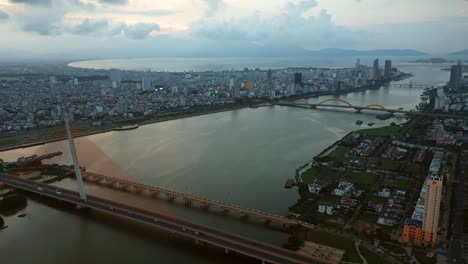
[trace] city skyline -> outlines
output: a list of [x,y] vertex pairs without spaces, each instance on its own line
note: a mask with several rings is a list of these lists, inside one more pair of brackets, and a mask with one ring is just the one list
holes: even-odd
[[[373,49],[415,49],[432,54],[445,54],[466,49],[468,21],[468,0],[455,0],[448,4],[441,1],[377,1],[361,0],[331,1],[313,0],[291,1],[274,1],[186,0],[155,4],[151,1],[137,0],[61,0],[57,1],[43,0],[0,0],[0,28],[7,41],[0,44],[1,56],[6,57],[25,56],[29,55],[39,57],[43,56],[106,57],[159,56],[164,53],[174,56],[203,54],[216,47],[227,54],[245,54],[248,50],[264,48],[271,51],[300,49],[317,50],[328,48],[340,48],[364,50]],[[33,40],[36,45],[33,50],[28,46]],[[109,49],[119,51],[115,53],[108,53]],[[457,39],[457,41],[445,41],[448,39]]]

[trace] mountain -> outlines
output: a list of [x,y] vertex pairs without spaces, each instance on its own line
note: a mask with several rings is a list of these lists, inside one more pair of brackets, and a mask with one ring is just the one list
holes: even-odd
[[450,53],[447,55],[458,56],[468,56],[468,49],[464,49],[466,50],[457,51],[457,52]]
[[386,49],[366,50],[362,50],[340,49],[323,49],[316,51],[311,51],[311,55],[326,56],[425,56],[429,54],[420,51],[409,49]]

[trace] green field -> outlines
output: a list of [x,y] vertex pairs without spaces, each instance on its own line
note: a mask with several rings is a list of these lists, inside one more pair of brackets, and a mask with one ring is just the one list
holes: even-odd
[[336,162],[344,162],[347,160],[346,155],[349,150],[349,148],[342,146],[337,146],[334,151],[329,154],[326,156],[324,157],[327,157]]
[[360,244],[359,249],[361,253],[369,264],[374,263],[389,263],[384,257],[376,254],[370,251],[366,248],[361,245]]
[[315,179],[317,179],[320,172],[320,169],[314,168],[310,168],[310,169],[304,172],[301,176],[302,180],[304,184],[309,184],[313,182],[314,182]]
[[377,176],[373,175],[363,172],[352,172],[343,170],[331,169],[326,172],[326,174],[320,176],[324,179],[335,182],[339,182],[341,180],[348,180],[355,184],[363,186],[369,186],[373,184],[374,184],[377,179]]
[[384,242],[382,242],[381,245],[384,248],[394,253],[395,254],[404,254],[407,252],[400,246]]
[[406,190],[410,190],[415,187],[416,183],[416,181],[417,180],[408,178],[409,179],[385,179],[382,184],[384,186],[386,186],[392,188],[402,189]]
[[345,250],[345,254],[343,260],[343,261],[347,261],[351,262],[362,263],[362,260],[357,252],[355,248],[354,241],[338,235],[332,234],[322,231],[315,230],[308,233],[308,239],[309,241],[340,249]]
[[372,136],[394,136],[398,134],[400,130],[400,127],[395,125],[396,126],[388,126],[377,128],[364,129],[356,131],[356,133],[369,135]]
[[362,186],[369,186],[374,184],[377,180],[377,176],[373,175],[363,172],[352,172],[343,170],[333,169],[329,169],[321,171],[315,168],[311,168],[305,172],[301,175],[303,183],[307,184],[311,183],[316,179],[322,179],[331,183],[337,183],[341,180],[349,180],[353,183]]

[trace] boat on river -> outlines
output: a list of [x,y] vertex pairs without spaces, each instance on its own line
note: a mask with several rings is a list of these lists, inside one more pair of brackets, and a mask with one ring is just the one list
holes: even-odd
[[135,125],[129,125],[116,128],[115,128],[112,130],[119,131],[123,131],[135,129],[139,127],[139,125],[137,124],[133,124]]

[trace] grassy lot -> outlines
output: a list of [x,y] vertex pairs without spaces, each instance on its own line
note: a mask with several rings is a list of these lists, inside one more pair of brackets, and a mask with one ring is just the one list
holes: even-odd
[[370,251],[366,248],[360,245],[359,248],[359,249],[361,253],[367,261],[367,263],[389,263],[385,258]]
[[320,170],[321,169],[314,168],[310,168],[310,169],[304,172],[301,176],[302,180],[304,184],[308,184],[314,182],[315,178],[316,180],[319,174]]
[[393,136],[398,134],[400,130],[400,127],[398,126],[387,126],[383,127],[377,128],[364,129],[356,131],[356,133],[369,135],[372,136]]
[[359,255],[355,250],[354,241],[351,240],[338,235],[332,234],[322,231],[314,230],[308,234],[308,240],[314,242],[336,248],[345,250],[345,254],[343,260],[349,262],[362,263],[362,260]]
[[413,251],[414,255],[420,264],[435,264],[437,261],[436,257],[434,257],[430,258],[426,256],[426,252],[424,249],[420,248],[414,248]]
[[337,146],[334,151],[327,155],[326,157],[328,157],[333,160],[337,162],[345,162],[347,159],[346,155],[349,150],[349,148],[342,146]]
[[390,159],[380,159],[374,162],[373,161],[372,167],[376,169],[398,172],[400,169],[401,164],[399,161],[395,161]]
[[368,200],[379,203],[383,203],[387,202],[388,198],[375,195],[373,196]]
[[394,253],[395,254],[404,254],[407,252],[400,246],[384,242],[382,242],[381,245],[386,249]]
[[[342,228],[343,227],[345,223],[345,219],[342,217],[335,215],[329,215],[320,213],[315,210],[312,210],[308,209],[310,210],[303,215],[302,215],[301,219],[314,224],[319,225],[325,225],[328,227],[338,228]],[[317,208],[317,206],[314,207]]]
[[410,190],[415,187],[416,181],[415,179],[408,178],[406,179],[394,179],[396,180],[390,179],[385,179],[382,184],[382,185],[387,186],[393,188],[395,188],[407,190]]
[[359,251],[361,251],[361,253],[367,261],[367,263],[389,263],[385,258],[379,255],[378,255],[371,251],[361,245],[359,247]]
[[328,202],[334,204],[340,202],[340,201],[342,197],[340,196],[333,195],[328,193],[324,193],[320,195],[319,201],[324,202]]
[[375,183],[377,179],[377,176],[373,175],[363,172],[352,172],[343,170],[333,169],[329,169],[320,173],[320,169],[312,168],[301,174],[302,180],[305,184],[312,183],[315,179],[319,178],[328,181],[332,183],[338,183],[340,180],[345,179],[349,180],[355,184],[362,186],[369,186]]
[[338,182],[343,179],[350,180],[352,183],[363,186],[369,186],[373,184],[377,179],[378,178],[374,175],[369,174],[364,172],[352,172],[343,170],[331,169],[326,172],[326,174],[320,176],[327,180],[334,182]]
[[359,216],[359,220],[361,220],[369,223],[374,224],[376,223],[379,216],[378,214],[373,214],[368,212],[364,212],[363,214]]

